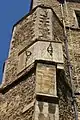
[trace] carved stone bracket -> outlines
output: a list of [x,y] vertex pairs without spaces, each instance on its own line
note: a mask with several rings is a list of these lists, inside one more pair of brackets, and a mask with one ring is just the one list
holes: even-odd
[[53,48],[51,42],[50,43],[47,49],[48,53],[52,56],[53,52]]
[[32,53],[30,52],[32,51],[25,51],[26,57],[25,66],[27,61],[29,59]]

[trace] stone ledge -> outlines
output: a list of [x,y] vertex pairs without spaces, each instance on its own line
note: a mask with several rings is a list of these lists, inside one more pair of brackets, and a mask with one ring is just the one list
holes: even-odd
[[58,104],[59,101],[57,96],[53,96],[48,94],[46,95],[47,94],[37,93],[36,95],[36,99],[39,101],[45,102]]
[[51,64],[52,65],[56,65],[56,66],[58,65],[54,62],[47,61],[41,60],[37,60],[29,66],[25,68],[22,72],[17,75],[16,79],[13,80],[15,81],[12,81],[7,84],[3,83],[5,84],[0,85],[0,93],[5,94],[9,89],[10,91],[11,87],[16,85],[17,82],[17,84],[21,81],[23,81],[20,79],[26,76],[27,77],[26,75],[30,76],[29,75],[30,71],[34,71],[32,70],[35,69],[37,62]]
[[24,113],[32,107],[34,106],[35,102],[35,100],[33,101],[29,104],[24,107],[22,113],[23,114]]

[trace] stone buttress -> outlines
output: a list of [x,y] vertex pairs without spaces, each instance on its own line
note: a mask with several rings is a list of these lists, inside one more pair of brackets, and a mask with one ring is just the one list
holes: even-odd
[[[33,5],[31,11],[18,22],[14,25],[12,38],[10,46],[9,55],[5,65],[3,80],[0,91],[1,95],[0,96],[0,116],[1,116],[0,120],[54,120],[74,120],[74,111],[72,103],[72,90],[70,82],[65,78],[67,69],[66,58],[64,39],[63,25],[60,20],[62,20],[59,2],[55,0],[33,0]],[[73,32],[72,30],[72,34],[76,34]],[[67,29],[67,33],[69,32]]]
[[[53,119],[58,120],[59,118],[59,110],[58,101],[57,90],[56,75],[57,69],[63,69],[63,58],[62,41],[63,37],[62,32],[62,28],[60,24],[57,17],[54,13],[51,8],[43,7],[36,7],[31,13],[14,26],[13,34],[10,48],[8,60],[7,59],[5,70],[5,74],[3,78],[3,82],[1,90],[3,98],[2,98],[4,102],[1,101],[0,107],[1,105],[0,113],[4,112],[3,113],[1,119],[4,118],[5,120],[9,119],[13,120],[15,116],[15,120],[21,117],[22,119],[23,120],[23,118],[28,120],[32,118],[32,119],[36,120],[47,119]],[[61,36],[55,35],[56,31],[61,31]],[[56,25],[57,22],[59,24],[58,28]],[[12,109],[13,111],[13,116],[11,113]],[[34,111],[31,115],[31,110]],[[29,117],[28,118],[24,117],[25,115]],[[24,107],[20,107],[21,104]],[[15,108],[17,110],[17,114],[15,110]],[[25,93],[26,89],[28,91]],[[28,86],[30,83],[30,89],[29,86]],[[56,24],[55,22],[54,22],[56,19]],[[33,90],[32,88],[31,86],[33,86]],[[28,99],[29,97],[30,101]],[[18,92],[19,89],[19,94]],[[23,90],[23,95],[22,93]],[[21,98],[19,97],[22,96]],[[15,99],[12,98],[14,97]],[[4,111],[5,108],[5,113]]]

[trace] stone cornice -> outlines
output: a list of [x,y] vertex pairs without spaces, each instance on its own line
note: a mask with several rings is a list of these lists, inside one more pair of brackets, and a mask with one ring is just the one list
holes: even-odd
[[51,7],[47,7],[42,5],[39,5],[33,9],[26,15],[21,19],[13,25],[13,30],[14,28],[14,27],[22,21],[27,17],[33,13],[34,13],[34,11],[38,8],[47,9],[51,9],[56,18],[61,26],[63,27],[63,26],[62,22],[61,22],[56,14]]

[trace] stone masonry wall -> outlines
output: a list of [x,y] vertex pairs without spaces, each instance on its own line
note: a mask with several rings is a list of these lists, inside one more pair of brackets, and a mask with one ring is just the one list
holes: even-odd
[[59,120],[58,104],[59,103],[55,102],[56,101],[52,99],[54,98],[57,99],[56,80],[56,67],[55,65],[39,63],[37,64],[36,75],[36,93],[38,97],[39,95],[39,98],[41,94],[41,96],[42,97],[36,100],[35,109],[35,120]]
[[[72,67],[72,73],[73,83],[74,91],[75,93],[79,93],[80,91],[80,30],[70,30],[70,31],[69,33],[69,29],[67,33],[68,33],[68,40],[69,46],[70,60]],[[77,103],[78,109],[77,107],[78,111],[79,114],[78,115],[80,120],[80,96],[78,96],[80,95],[76,96]]]
[[[67,7],[65,4],[64,7],[64,16],[66,25],[70,27],[70,29],[67,29],[68,44],[68,48],[69,52],[70,60],[72,68],[72,73],[73,85],[74,91],[75,93],[79,93],[80,89],[80,61],[79,63],[80,59],[80,53],[79,55],[80,51],[80,29],[76,20],[77,18],[75,13],[75,9],[76,10],[80,11],[80,3],[76,1],[77,2],[67,2]],[[78,113],[78,119],[80,119],[80,96],[76,96],[77,105]]]
[[76,16],[75,12],[76,10],[80,11],[80,2],[76,2],[78,1],[74,2],[66,2],[68,3],[63,6],[64,8],[64,16],[66,25],[72,27],[77,28],[78,26],[76,22],[78,22],[76,20]]
[[[70,30],[70,29],[68,30],[67,31],[68,43],[69,51],[70,59],[73,69],[74,78],[73,79],[74,81],[72,82],[75,82],[75,87],[77,82],[78,85],[77,80],[79,83],[79,77],[80,79],[79,74],[79,68],[80,70],[79,60],[80,54],[79,56],[80,47],[79,43],[80,45],[80,38],[79,40],[80,36],[80,30],[78,30],[76,28],[80,28],[77,26],[76,25],[76,17],[75,10],[76,10],[80,11],[80,3],[76,1],[77,2],[70,2],[72,1],[65,3],[67,4],[63,4],[63,17],[62,14],[61,7],[59,2],[55,0],[35,0],[37,1],[33,1],[33,8],[38,5],[50,6],[54,11],[61,21],[62,21],[62,16],[65,21],[66,26],[71,27],[75,29],[76,29],[76,30],[72,30],[74,29]],[[56,23],[56,21],[57,20],[53,19],[54,23],[53,21],[53,27],[51,28],[55,29],[54,25],[55,24],[56,24],[55,26],[58,27],[58,23]],[[58,36],[60,32],[58,31],[54,31],[56,30],[52,31],[57,34]],[[65,64],[66,66],[67,65],[66,60],[64,57]],[[65,65],[65,69],[67,69],[67,73],[68,71],[68,69]],[[64,47],[65,47],[63,43],[63,49],[64,51]],[[77,76],[77,79],[75,79],[75,76]],[[66,74],[69,75],[68,73]],[[60,35],[61,37],[61,34]],[[63,39],[64,41],[64,38]],[[65,56],[65,53],[64,54]]]
[[[41,5],[41,4],[45,6],[49,6],[52,7],[56,14],[62,22],[62,17],[64,18],[66,26],[74,28],[75,29],[71,29],[67,30],[68,44],[69,51],[70,61],[72,66],[72,70],[73,82],[74,90],[75,92],[79,92],[80,90],[80,62],[79,64],[80,58],[80,54],[79,56],[80,48],[80,29],[76,20],[77,19],[76,16],[75,12],[76,10],[80,11],[80,2],[75,1],[75,2],[73,1],[72,3],[71,1],[66,4],[63,5],[63,11],[64,15],[63,13],[64,16],[62,16],[61,6],[60,5],[58,1],[54,0],[36,0],[36,5]],[[65,64],[64,68],[65,66],[65,71],[67,72],[66,75],[69,76],[68,69],[66,66],[68,65],[67,62],[66,56],[64,51],[64,57]],[[77,97],[78,104],[78,108],[80,108],[79,102],[80,98],[80,97]],[[35,5],[33,2],[33,7],[35,7]],[[58,32],[55,33],[59,34],[59,30]],[[63,50],[64,50],[64,46],[65,47],[63,44]],[[68,80],[69,82],[69,78],[68,76]],[[57,26],[59,25],[57,24],[56,24]],[[78,110],[79,112],[79,109]]]
[[[77,2],[67,2],[67,4],[63,4],[64,10],[63,9],[64,13],[64,18],[67,26],[68,25],[69,25],[73,27],[76,27],[75,14],[75,10],[80,10],[80,3],[76,1]],[[61,21],[62,21],[62,15],[61,6],[58,0],[33,0],[33,8],[38,5],[42,5],[51,7],[54,11]]]
[[38,5],[42,5],[46,6],[51,7],[60,19],[61,19],[61,10],[59,2],[56,0],[33,0],[33,8]]
[[14,84],[16,85],[12,87],[6,92],[2,95],[1,94],[0,101],[0,120],[32,120],[33,115],[34,111],[35,95],[35,75],[36,74],[32,73],[31,74],[23,78],[21,78],[20,83],[18,80],[18,84]]
[[58,89],[57,93],[58,91],[59,103],[59,120],[75,120],[74,117],[74,111],[72,103],[72,97],[71,92],[64,80],[64,77],[63,72],[59,71],[58,70],[57,77],[57,91]]
[[[3,85],[6,85],[10,83],[16,79],[18,78],[18,69],[19,55],[18,57],[19,52],[25,48],[26,46],[26,48],[31,45],[31,44],[37,40],[49,41],[53,41],[57,42],[55,41],[61,42],[63,39],[63,29],[60,23],[60,22],[54,13],[50,8],[43,8],[40,7],[36,8],[36,9],[32,11],[32,13],[27,16],[24,17],[19,23],[15,25],[12,38],[10,52],[9,56],[6,62],[5,79],[3,83],[5,84]],[[61,34],[58,34],[59,33]]]
[[80,62],[79,64],[80,58],[80,30],[76,31],[78,30],[71,30],[69,31],[68,29],[68,39],[69,47],[68,45],[70,55],[70,59],[72,67],[73,72],[72,70],[73,74],[72,72],[73,76],[73,81],[75,85],[75,90],[78,88],[80,88]]
[[14,28],[13,34],[14,33],[12,37],[11,45],[10,54],[7,60],[6,64],[7,64],[5,75],[4,85],[6,85],[12,82],[16,79],[17,79],[18,76],[17,75],[18,59],[19,59],[18,54],[21,49],[28,45],[32,42],[34,37],[35,37],[34,30],[36,15],[36,11],[24,19],[19,22],[19,24],[17,24]]
[[[17,71],[18,63],[18,55],[20,51],[26,47],[30,46],[36,39],[42,40],[57,41],[62,41],[64,40],[63,33],[63,28],[60,23],[60,22],[57,17],[53,14],[52,10],[48,8],[44,8],[44,7],[45,6],[52,7],[52,8],[62,22],[61,9],[61,7],[59,2],[56,0],[35,0],[37,4],[35,5],[42,5],[43,7],[43,8],[40,7],[35,9],[34,11],[27,16],[24,17],[19,23],[14,26],[15,31],[12,37],[11,45],[10,54],[6,63],[7,65],[5,73],[4,87],[11,83],[15,81],[18,77]],[[29,79],[30,80],[32,79],[34,82],[34,75],[32,75],[31,79],[30,78],[30,76],[27,80],[23,81],[16,86],[11,89],[3,95],[3,99],[1,96],[0,107],[0,112],[1,120],[13,120],[15,117],[15,120],[19,120],[18,119],[22,120],[26,120],[26,115],[28,119],[32,120],[30,119],[32,118],[28,118],[28,112],[31,116],[33,112],[33,107],[28,110],[30,111],[25,112],[25,104],[27,107],[28,103],[28,98],[26,102],[26,97],[29,91],[28,90],[31,86],[31,89],[32,89],[29,95],[33,96],[34,93],[32,91],[34,88],[35,87],[32,88],[33,84],[34,85],[31,81],[28,83]],[[80,30],[75,28],[77,28],[79,26],[76,26],[75,14],[75,10],[80,10],[80,3],[75,2],[67,2],[67,8],[66,5],[63,5],[64,13],[64,17],[63,17],[67,26],[72,27],[74,28],[74,29],[67,29],[68,41],[69,52],[70,56],[70,60],[72,65],[72,69],[74,88],[75,91],[79,91],[80,85],[80,63],[79,65],[80,57],[80,53],[79,55],[80,49]],[[65,88],[62,81],[59,81],[58,93],[60,100],[59,99],[60,113],[60,119],[62,120],[67,118],[67,120],[71,119],[72,120],[73,116],[72,114],[71,103],[70,98],[71,100],[71,95],[70,91],[67,91],[67,97],[66,94],[63,92],[67,90],[67,88]],[[78,111],[80,111],[80,97],[77,97],[78,105]],[[35,6],[33,1],[33,3],[33,9]],[[31,102],[30,106],[34,103],[30,101]],[[65,60],[65,65],[67,65],[66,62]],[[10,108],[11,104],[13,106]],[[71,116],[69,115],[71,112]],[[20,111],[17,110],[21,109],[20,110]],[[64,48],[64,43],[63,46]],[[66,96],[67,98],[64,97]],[[17,105],[16,107],[14,106]],[[22,112],[23,109],[23,114]]]

